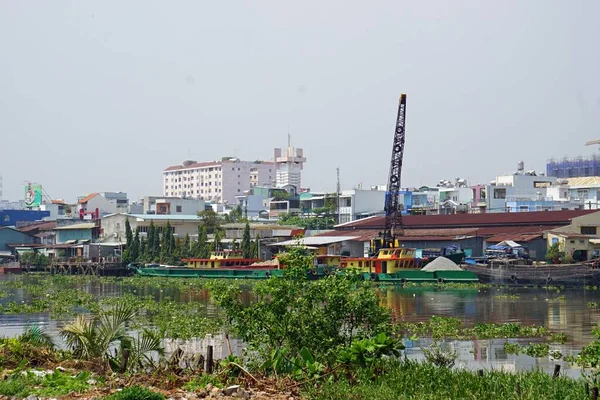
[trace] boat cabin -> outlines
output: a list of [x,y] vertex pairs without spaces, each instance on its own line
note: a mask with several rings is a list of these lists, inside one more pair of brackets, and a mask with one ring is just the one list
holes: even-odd
[[192,258],[186,259],[182,259],[182,261],[187,263],[188,268],[235,268],[246,267],[256,262],[262,261],[260,259],[248,258],[244,258],[242,250],[224,250],[218,251],[211,252],[208,259]]
[[399,247],[397,248],[385,248],[379,249],[376,257],[360,258],[343,257],[340,264],[341,268],[357,268],[363,272],[376,273],[393,273],[403,269],[413,269],[420,268],[419,261],[415,258],[416,249],[410,248]]

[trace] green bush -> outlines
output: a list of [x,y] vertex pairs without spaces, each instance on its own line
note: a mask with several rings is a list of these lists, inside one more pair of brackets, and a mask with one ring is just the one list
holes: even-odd
[[139,386],[132,386],[122,390],[111,395],[106,397],[107,400],[164,400],[165,396],[161,394]]

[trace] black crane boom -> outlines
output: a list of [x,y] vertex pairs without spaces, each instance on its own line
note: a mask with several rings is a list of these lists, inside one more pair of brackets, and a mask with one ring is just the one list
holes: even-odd
[[384,208],[385,214],[385,228],[383,233],[380,238],[373,241],[371,247],[371,252],[376,252],[381,248],[390,248],[397,247],[396,236],[403,236],[404,232],[402,218],[402,210],[400,202],[401,176],[405,139],[406,98],[406,94],[401,94],[399,104],[392,149],[389,174]]

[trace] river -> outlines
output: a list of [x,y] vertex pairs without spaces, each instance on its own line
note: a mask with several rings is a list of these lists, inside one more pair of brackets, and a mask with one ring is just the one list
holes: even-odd
[[[573,354],[592,340],[592,328],[600,322],[600,308],[587,306],[591,303],[600,303],[600,290],[523,288],[473,287],[453,288],[441,286],[411,287],[379,286],[378,290],[384,304],[390,308],[395,320],[411,322],[427,321],[432,316],[449,316],[461,319],[467,327],[477,323],[494,323],[517,322],[544,326],[555,332],[565,332],[570,339],[565,345],[551,345],[552,349],[558,350],[564,355]],[[562,364],[562,372],[570,376],[580,376],[580,370],[561,361],[555,361],[548,357],[542,358],[508,354],[504,352],[505,339],[488,340],[449,340],[443,344],[457,353],[456,366],[472,369],[503,369],[511,371],[526,370],[539,367],[551,373],[556,363]],[[188,288],[184,286],[156,285],[128,286],[118,279],[108,280],[93,280],[75,284],[76,288],[97,298],[118,297],[126,292],[157,299],[171,299],[178,303],[201,302],[207,317],[214,317],[218,310],[211,301],[209,292],[205,289]],[[26,314],[5,314],[0,312],[0,336],[14,336],[20,334],[26,325],[33,323],[42,325],[50,334],[57,336],[61,326],[70,319],[52,319],[48,313]],[[6,283],[14,279],[28,281],[29,277],[0,276],[0,304],[5,306],[10,302],[26,304],[32,299],[26,287],[7,287]],[[203,351],[208,343],[217,346],[216,356],[226,356],[227,350],[220,336],[188,341],[168,341],[167,350],[179,346],[191,352]],[[424,357],[421,348],[431,344],[431,339],[421,338],[415,341],[405,340],[407,356],[420,360]],[[244,345],[234,340],[231,345],[236,353]],[[243,294],[247,302],[253,301],[253,293],[249,290]],[[534,340],[528,339],[519,341],[524,344]],[[42,280],[51,278],[35,277]]]

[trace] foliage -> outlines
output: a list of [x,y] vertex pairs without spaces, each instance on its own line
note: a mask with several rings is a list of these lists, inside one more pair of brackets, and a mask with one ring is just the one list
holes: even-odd
[[216,230],[218,231],[215,231],[211,251],[217,251],[222,250],[222,245],[221,243],[222,235],[220,230]]
[[45,266],[50,265],[51,258],[47,256],[36,251],[29,251],[22,254],[19,259],[21,264],[25,265],[40,266]]
[[561,249],[560,243],[556,242],[551,245],[547,250],[545,258],[548,263],[553,264],[560,264],[564,262],[565,258],[565,253]]
[[38,348],[43,347],[51,349],[55,348],[55,344],[50,335],[38,326],[27,326],[24,331],[17,339],[23,343],[27,343]]
[[400,352],[406,347],[398,340],[390,337],[383,332],[372,338],[368,338],[354,341],[350,347],[340,349],[338,356],[337,361],[345,365],[358,366],[362,368],[372,367],[373,364],[385,356],[399,358],[401,354]]
[[247,305],[240,297],[241,292],[239,284],[214,283],[212,292],[218,304],[224,311],[237,336],[248,343],[249,347],[265,359],[271,358],[275,351],[285,352],[285,357],[289,360],[302,356],[300,352],[307,351],[319,362],[332,362],[338,349],[352,346],[354,341],[375,336],[378,332],[389,332],[389,311],[380,306],[378,297],[368,284],[352,278],[351,274],[331,276],[317,281],[307,280],[309,270],[313,265],[313,257],[305,255],[302,249],[293,248],[281,260],[286,266],[282,278],[272,279],[258,283],[254,287],[256,302]]
[[134,241],[133,234],[129,220],[129,218],[126,218],[125,223],[125,230],[126,242],[125,249],[123,253],[122,258],[124,263],[129,264],[137,259],[133,257],[132,250]]
[[205,224],[202,224],[198,229],[197,239],[194,243],[192,252],[194,257],[199,258],[205,259],[209,257],[209,252],[210,250],[207,241],[208,241],[207,234],[207,229]]
[[480,377],[473,371],[461,369],[440,368],[432,364],[408,361],[400,364],[392,363],[383,371],[374,375],[369,370],[359,371],[358,380],[361,385],[355,385],[352,380],[331,380],[317,386],[311,385],[305,387],[304,395],[309,398],[316,398],[326,400],[353,399],[373,399],[382,400],[413,399],[444,400],[449,399],[504,399],[508,400],[567,399],[584,399],[589,398],[584,381],[561,377],[554,379],[548,374],[540,370],[514,373],[497,370],[486,372],[484,377]]
[[214,387],[221,387],[222,385],[217,376],[213,375],[206,374],[198,377],[194,377],[184,385],[184,389],[188,391],[197,391],[200,389],[204,389],[209,383]]
[[575,356],[564,357],[566,360],[575,363],[583,368],[589,368],[594,369],[595,375],[600,375],[600,371],[598,369],[600,366],[600,323],[594,328],[592,330],[592,335],[594,336],[594,340],[589,344],[581,349],[581,351]]
[[[132,368],[138,368],[151,361],[150,354],[156,352],[161,356],[164,350],[158,333],[145,329],[137,337],[133,337],[127,333],[127,326],[133,319],[136,313],[135,306],[127,302],[119,302],[111,309],[99,312],[95,317],[89,318],[84,315],[79,315],[76,320],[66,325],[61,329],[60,333],[76,358],[87,360],[104,359],[113,370],[119,367],[121,354],[127,349],[130,353],[128,366]],[[114,354],[110,351],[115,348]]]
[[335,226],[337,222],[336,217],[328,214],[319,215],[315,216],[301,216],[290,214],[284,214],[277,220],[278,224],[282,225],[286,225],[297,226],[305,229],[314,230],[318,230],[331,229]]
[[458,353],[455,351],[447,348],[445,349],[436,341],[428,348],[423,349],[423,351],[426,361],[438,367],[443,368],[451,368],[454,366]]
[[106,397],[107,400],[164,400],[165,396],[161,394],[140,386],[132,386],[124,389],[111,395]]
[[37,375],[32,372],[20,372],[10,375],[5,379],[0,382],[0,395],[8,396],[23,397],[30,395],[34,395],[46,397],[53,397],[62,396],[73,393],[82,393],[88,390],[90,385],[87,383],[90,377],[90,372],[81,372],[72,376],[57,370],[42,376]]
[[410,323],[401,323],[396,325],[396,329],[408,333],[424,337],[431,337],[435,339],[451,338],[460,339],[468,339],[472,338],[481,339],[504,338],[541,337],[548,335],[549,333],[548,329],[542,326],[528,325],[523,325],[519,323],[505,323],[501,324],[485,323],[479,323],[472,327],[462,327],[462,323],[459,319],[452,317],[446,317],[432,316],[428,322]]
[[207,234],[214,234],[221,229],[221,225],[223,220],[213,209],[209,210],[200,211],[198,214],[203,223],[203,226],[205,226]]
[[253,257],[252,256],[251,241],[250,231],[250,227],[248,222],[246,222],[243,234],[241,245],[241,249],[243,252],[243,257],[248,259]]

